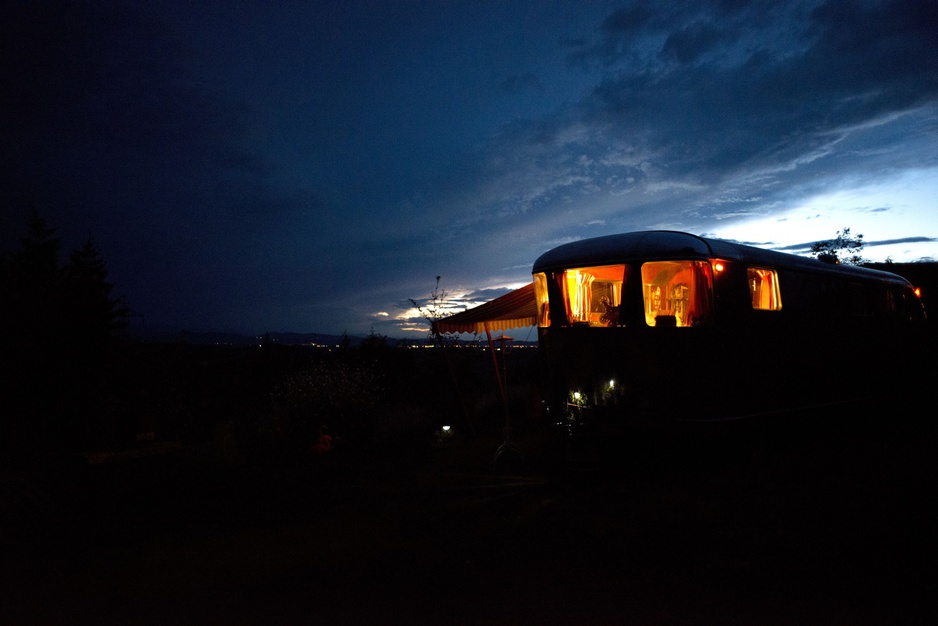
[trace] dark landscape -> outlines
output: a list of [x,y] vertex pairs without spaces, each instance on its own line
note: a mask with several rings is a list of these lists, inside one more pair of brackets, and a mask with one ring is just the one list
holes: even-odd
[[0,25],[0,561],[0,625],[442,624],[938,624],[936,405],[938,285],[938,4],[937,0],[643,2],[628,0],[529,2],[252,2],[12,0]]
[[[536,349],[503,354],[516,451],[497,456],[505,425],[488,353],[470,348],[402,349],[375,339],[341,352],[282,346],[239,348],[174,344],[138,344],[135,367],[123,369],[137,395],[137,414],[151,414],[153,432],[43,466],[1,475],[3,624],[400,623],[934,623],[936,582],[934,426],[927,409],[910,400],[818,411],[737,426],[729,431],[695,439],[641,438],[624,441],[613,456],[563,468],[563,454],[538,407]],[[323,456],[310,453],[321,423],[339,438],[334,450]],[[274,402],[285,379],[310,383],[287,402]]]
[[[519,623],[935,623],[933,590],[938,584],[934,515],[936,430],[929,382],[935,380],[934,339],[925,326],[914,364],[886,355],[863,357],[863,344],[851,344],[838,354],[818,354],[806,345],[802,357],[874,383],[859,397],[837,397],[808,409],[715,424],[689,436],[633,433],[586,449],[561,436],[543,402],[545,359],[538,346],[497,342],[495,361],[485,340],[399,342],[373,332],[366,337],[276,334],[248,338],[216,333],[142,331],[123,300],[112,297],[105,263],[91,239],[60,265],[56,232],[33,210],[20,248],[2,265],[3,393],[0,433],[0,624]],[[807,370],[795,359],[785,377],[795,385]]]

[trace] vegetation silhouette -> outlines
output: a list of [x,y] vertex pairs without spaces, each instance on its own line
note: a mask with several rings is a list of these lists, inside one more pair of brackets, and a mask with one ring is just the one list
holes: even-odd
[[[171,442],[191,467],[256,464],[285,460],[290,465],[308,451],[323,423],[343,439],[343,451],[392,456],[394,463],[409,463],[430,450],[442,425],[454,428],[450,443],[478,428],[483,433],[498,433],[500,412],[487,361],[474,349],[447,353],[444,368],[439,350],[413,350],[373,331],[355,345],[347,335],[338,347],[279,344],[268,337],[261,345],[208,345],[180,339],[144,340],[127,331],[128,306],[112,292],[106,260],[91,235],[61,262],[62,245],[56,230],[31,206],[18,248],[0,256],[0,336],[5,389],[0,414],[0,472],[75,478],[100,459],[125,458]],[[533,352],[518,356],[516,403],[522,413],[536,381]],[[441,317],[446,295],[438,281],[426,308],[430,318]]]
[[442,334],[436,331],[435,322],[452,313],[447,308],[449,293],[440,287],[441,276],[437,275],[435,285],[428,298],[421,300],[408,298],[412,305],[428,323],[429,327],[427,339],[427,345],[443,345],[455,343],[458,338]]
[[859,254],[865,245],[862,234],[852,235],[850,227],[846,227],[837,232],[833,239],[815,242],[811,248],[811,253],[820,260],[836,264],[855,265],[862,265],[868,261]]
[[0,318],[2,325],[2,359],[6,389],[2,434],[4,459],[22,463],[39,462],[87,444],[90,433],[88,419],[100,397],[114,353],[117,331],[124,327],[127,309],[122,300],[112,296],[113,285],[108,280],[107,266],[92,237],[71,253],[63,265],[59,259],[61,244],[56,228],[49,225],[33,205],[27,217],[25,235],[20,239],[18,249],[3,257],[0,272]]

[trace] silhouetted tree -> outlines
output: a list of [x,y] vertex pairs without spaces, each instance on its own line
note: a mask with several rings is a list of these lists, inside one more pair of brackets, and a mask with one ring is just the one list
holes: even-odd
[[31,206],[26,225],[27,229],[26,235],[20,239],[20,247],[12,256],[9,269],[8,302],[9,325],[4,328],[4,333],[14,333],[19,340],[44,344],[52,337],[50,331],[58,325],[62,309],[62,277],[58,260],[60,241],[56,235],[56,230],[48,225],[35,208]]
[[92,343],[103,343],[111,337],[114,331],[125,327],[127,312],[120,299],[112,298],[113,285],[108,280],[108,268],[90,234],[84,245],[72,252],[69,261],[64,270],[64,279],[71,333]]
[[859,265],[867,261],[859,254],[865,244],[862,234],[853,236],[849,227],[839,231],[833,239],[815,242],[812,246],[811,253],[818,259],[831,261],[848,265]]
[[61,404],[60,384],[64,377],[61,367],[57,329],[61,327],[62,297],[62,284],[58,258],[60,243],[55,230],[49,226],[34,207],[30,207],[26,223],[26,235],[20,239],[19,247],[10,257],[0,299],[3,312],[2,345],[1,351],[3,383],[9,386],[3,395],[1,442],[6,449],[4,456],[24,460],[43,456],[40,448],[52,441],[53,422]]
[[383,350],[388,348],[388,341],[386,336],[376,333],[373,327],[369,334],[362,340],[361,349],[365,352],[371,352]]
[[26,235],[20,239],[20,249],[13,255],[12,269],[14,274],[29,279],[32,284],[45,286],[55,282],[59,274],[58,257],[60,242],[56,234],[56,229],[50,226],[39,214],[35,206],[31,206],[26,222],[27,230]]
[[421,314],[428,323],[430,327],[427,339],[428,345],[444,345],[444,339],[442,335],[438,333],[435,326],[435,322],[447,315],[446,304],[448,293],[440,287],[441,276],[436,276],[436,283],[428,298],[421,303],[412,298],[409,300],[417,311]]
[[30,207],[25,236],[20,239],[19,247],[0,268],[0,358],[4,383],[9,386],[2,398],[0,437],[24,450],[38,450],[34,457],[45,454],[42,450],[55,454],[80,444],[87,433],[87,422],[106,378],[113,334],[123,321],[124,309],[119,300],[111,298],[112,285],[107,281],[107,268],[92,238],[73,252],[64,266],[59,265],[60,241],[54,229],[43,219],[35,207]]

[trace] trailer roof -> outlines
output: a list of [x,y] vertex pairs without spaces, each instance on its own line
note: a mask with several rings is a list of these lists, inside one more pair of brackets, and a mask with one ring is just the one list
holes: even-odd
[[829,264],[816,259],[764,249],[724,240],[705,238],[682,232],[657,230],[625,233],[582,240],[562,245],[543,254],[534,263],[532,272],[540,272],[580,266],[614,264],[634,260],[720,259],[811,272],[871,278],[907,284],[905,279],[892,273],[854,266]]

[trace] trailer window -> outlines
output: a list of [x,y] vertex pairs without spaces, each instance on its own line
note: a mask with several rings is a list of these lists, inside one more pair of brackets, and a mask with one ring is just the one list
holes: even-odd
[[550,327],[550,317],[548,291],[546,274],[542,273],[533,274],[535,290],[535,296],[537,308],[537,322],[539,327]]
[[573,324],[595,326],[620,326],[619,309],[622,298],[623,285],[627,280],[627,266],[623,265],[574,268],[564,271],[561,279],[568,323]]
[[697,326],[708,322],[711,314],[712,290],[712,275],[710,263],[697,261],[666,261],[662,262],[649,262],[642,265],[643,296],[646,325],[658,327],[686,327]]
[[777,311],[782,309],[782,305],[777,272],[771,269],[759,268],[748,268],[747,273],[752,305],[753,309]]

